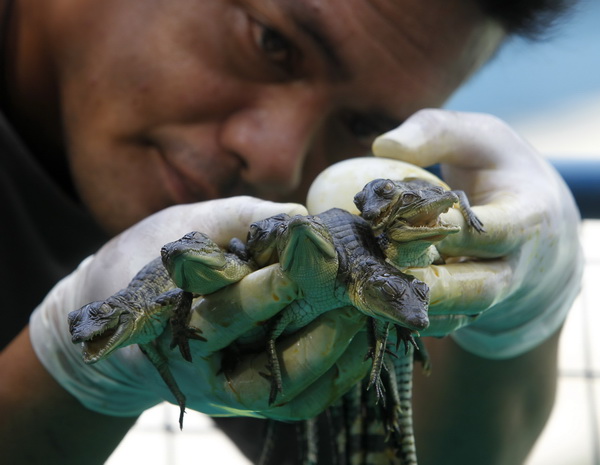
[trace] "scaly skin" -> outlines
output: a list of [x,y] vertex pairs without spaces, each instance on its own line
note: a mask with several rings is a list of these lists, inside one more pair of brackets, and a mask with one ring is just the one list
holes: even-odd
[[[278,243],[277,238],[288,225],[291,218],[288,214],[280,214],[256,222],[250,225],[246,241],[245,248],[247,255],[246,259],[254,261],[258,267],[264,267],[279,261],[279,254],[277,248]],[[238,254],[240,249],[235,250]]]
[[[226,253],[205,234],[193,232],[176,241],[165,245],[161,252],[163,256],[152,261],[135,276],[127,287],[104,301],[92,302],[69,314],[69,322],[73,343],[82,343],[84,360],[88,363],[94,363],[106,357],[118,348],[133,344],[147,344],[160,336],[173,316],[173,311],[178,308],[184,291],[175,285],[195,294],[208,294],[239,280],[255,269],[235,255]],[[182,313],[189,310],[190,304],[184,306]],[[187,360],[189,355],[183,354]]]
[[68,320],[73,343],[82,343],[84,362],[94,363],[105,358],[119,348],[134,344],[149,344],[162,333],[179,301],[184,291],[175,288],[167,272],[158,258],[148,264],[134,277],[129,286],[103,301],[92,302],[68,314]]
[[185,407],[185,397],[179,388],[168,367],[166,358],[154,342],[170,321],[172,329],[171,348],[178,346],[184,360],[192,361],[188,339],[204,340],[198,329],[187,326],[192,300],[192,294],[175,286],[171,276],[184,287],[189,276],[194,276],[194,282],[203,284],[195,286],[194,293],[208,294],[240,279],[255,269],[234,255],[225,253],[212,240],[202,233],[193,232],[188,234],[178,241],[165,245],[162,251],[163,258],[157,258],[145,266],[132,280],[128,286],[104,301],[92,302],[69,314],[68,320],[73,343],[82,343],[84,362],[92,364],[107,357],[119,348],[138,343],[143,353],[150,359],[175,397],[181,409],[180,420],[181,426]]
[[[388,179],[375,179],[367,184],[354,198],[354,202],[364,219],[368,221],[377,237],[378,244],[389,262],[400,270],[410,267],[421,267],[437,263],[443,263],[443,259],[434,245],[449,235],[460,231],[460,227],[443,222],[440,216],[457,203],[468,225],[477,232],[484,232],[483,226],[471,209],[464,191],[448,190],[424,180],[418,179],[408,179],[400,182]],[[379,361],[379,366],[374,367],[371,378],[373,384],[381,368],[382,353],[386,346],[380,343],[385,341],[385,335],[389,330],[379,321],[374,324],[374,332],[382,335],[374,346],[375,350],[374,360]]]
[[386,354],[385,361],[386,369],[382,371],[382,381],[385,386],[384,399],[365,389],[366,381],[359,383],[336,403],[329,408],[327,416],[330,424],[329,432],[333,443],[333,452],[335,456],[335,463],[347,465],[416,465],[416,453],[412,429],[411,390],[413,363],[413,354],[422,353],[423,348],[418,339],[412,343],[408,342],[401,350],[396,350],[394,354]]
[[[423,180],[394,181],[387,179],[378,179],[369,183],[355,197],[355,204],[360,211],[362,217],[368,220],[388,261],[398,268],[427,266],[433,263],[444,263],[434,244],[449,235],[458,232],[460,228],[443,222],[439,216],[457,203],[469,227],[480,233],[484,232],[483,226],[471,209],[463,191],[449,191]],[[410,344],[405,341],[405,350],[392,357],[387,357],[386,369],[382,373],[382,384],[387,397],[388,407],[381,410],[384,415],[381,419],[377,412],[369,414],[364,418],[364,409],[356,413],[355,423],[364,425],[356,428],[360,431],[357,437],[349,436],[348,443],[361,443],[365,437],[380,438],[386,432],[393,440],[382,446],[381,441],[369,444],[349,458],[352,465],[370,465],[384,463],[404,465],[418,465],[413,431],[411,402],[413,358],[418,358],[422,361],[426,374],[430,369],[429,360],[421,339],[410,339]],[[382,353],[386,351],[385,343],[390,324],[373,319],[375,340],[374,348]],[[373,409],[373,401],[366,399],[367,412]],[[380,372],[373,369],[371,378]],[[375,355],[375,359],[383,360],[382,355]],[[383,425],[383,430],[376,430]]]
[[[180,426],[185,408],[185,397],[179,388],[167,365],[166,358],[154,342],[157,337],[161,335],[169,321],[177,328],[179,321],[189,313],[192,301],[191,294],[175,287],[158,257],[145,266],[132,280],[129,286],[103,301],[92,302],[68,314],[68,321],[73,343],[82,343],[83,360],[89,364],[95,363],[107,357],[119,348],[138,343],[141,350],[152,362],[173,394],[180,407]],[[203,339],[200,335],[192,331],[186,331],[180,343],[174,340],[172,347],[178,344],[183,357],[189,358],[188,338]]]
[[[368,224],[355,215],[339,209],[333,209],[316,216],[296,216],[278,224],[276,234],[270,234],[260,231],[260,225],[253,225],[250,230],[262,238],[261,249],[273,250],[271,241],[275,243],[279,262],[284,273],[299,286],[303,298],[292,302],[271,322],[268,337],[268,347],[272,385],[270,403],[274,402],[278,393],[282,390],[281,368],[275,351],[275,342],[281,334],[295,330],[306,325],[326,311],[346,306],[353,306],[368,316],[415,330],[427,327],[428,290],[425,284],[399,271],[387,263],[377,244]],[[272,227],[274,223],[268,220],[263,226]],[[378,382],[378,374],[373,379]],[[384,352],[377,352],[382,357]]]
[[[426,285],[389,265],[379,248],[368,224],[357,216],[339,209],[333,209],[318,216],[300,216],[277,215],[254,223],[250,226],[246,246],[235,240],[229,245],[238,257],[227,254],[217,246],[210,248],[204,243],[209,239],[198,233],[188,235],[176,242],[163,247],[163,260],[176,284],[192,293],[203,293],[216,282],[221,286],[239,280],[255,267],[262,267],[278,261],[284,273],[299,287],[302,296],[279,313],[270,323],[267,338],[272,386],[269,400],[272,404],[282,389],[281,371],[274,344],[281,334],[293,331],[308,324],[324,312],[345,306],[353,306],[367,315],[414,330],[424,329],[427,325],[428,289]],[[371,376],[377,383],[383,351],[373,351],[377,375]],[[226,267],[236,270],[217,269],[216,264],[221,264],[228,257]],[[208,260],[204,258],[207,251],[211,254]],[[216,254],[219,260],[212,258]]]
[[204,295],[210,294],[228,285],[238,281],[257,268],[246,260],[241,259],[235,254],[226,252],[209,238],[206,234],[199,232],[191,232],[176,241],[164,245],[161,250],[162,261],[174,283],[179,287],[195,294]]
[[457,203],[469,227],[478,232],[484,232],[483,225],[471,209],[467,198],[463,191],[449,191],[423,180],[413,179],[402,181],[395,181],[387,179],[377,179],[368,183],[354,198],[354,203],[361,212],[361,216],[370,223],[383,251],[390,262],[399,268],[428,266],[433,263],[444,262],[434,245],[450,234],[454,234],[460,231],[460,227],[443,222],[439,216]]

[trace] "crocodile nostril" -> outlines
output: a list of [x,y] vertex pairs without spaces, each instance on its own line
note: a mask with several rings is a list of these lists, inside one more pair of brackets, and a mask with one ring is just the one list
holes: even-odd
[[423,330],[429,326],[429,320],[427,314],[419,314],[415,315],[412,315],[407,318],[406,321],[411,327],[417,330]]
[[354,203],[357,208],[362,211],[365,201],[365,196],[363,192],[359,192],[359,193],[355,195],[354,199]]

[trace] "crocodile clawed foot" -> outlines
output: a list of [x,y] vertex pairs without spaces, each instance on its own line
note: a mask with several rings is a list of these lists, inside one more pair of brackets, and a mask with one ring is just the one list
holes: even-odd
[[460,210],[462,214],[470,228],[479,233],[484,233],[485,231],[484,226],[480,219],[476,215],[471,208],[467,197],[464,191],[457,190],[453,192],[459,197],[459,204]]
[[147,344],[140,344],[139,348],[155,367],[158,372],[175,399],[180,408],[179,423],[181,430],[183,427],[183,418],[185,411],[186,401],[186,397],[180,389],[168,365],[168,361],[158,346],[154,343],[149,343]]
[[369,358],[373,358],[373,363],[366,389],[367,391],[373,388],[375,389],[376,403],[377,405],[381,400],[383,407],[385,407],[386,401],[386,390],[381,375],[383,369],[387,370],[387,367],[383,360],[385,353],[388,353],[395,356],[396,355],[387,350],[384,351],[380,350],[378,351],[372,348],[371,348],[365,356],[365,360]]
[[401,424],[402,410],[400,406],[393,402],[391,406],[383,408],[382,411],[382,420],[386,434],[386,441],[389,441],[393,434],[398,434],[401,430]]
[[383,420],[386,433],[386,440],[389,440],[392,435],[397,434],[401,432],[401,421],[402,411],[399,406],[394,406],[393,408],[387,409]]
[[173,330],[173,336],[170,345],[170,349],[179,348],[180,353],[185,360],[192,363],[192,357],[190,348],[189,344],[189,340],[192,339],[206,342],[206,338],[200,335],[202,333],[200,329],[193,327],[189,326],[187,327],[178,329],[177,331]]
[[381,377],[378,377],[373,383],[375,388],[376,402],[376,406],[381,400],[382,406],[384,409],[386,406],[386,390],[384,384],[381,379]]
[[385,406],[385,389],[381,380],[381,373],[384,366],[384,360],[385,354],[389,352],[387,348],[387,341],[390,325],[371,318],[369,328],[369,335],[371,340],[370,344],[371,346],[365,356],[365,361],[370,357],[373,361],[370,376],[367,386],[367,390],[373,387],[375,388],[376,397],[378,403],[381,399]]
[[466,221],[470,229],[471,229],[480,234],[485,233],[485,229],[483,224],[481,221],[470,208],[463,208],[461,205],[461,210]]
[[399,432],[401,427],[401,422],[402,410],[398,388],[396,373],[394,366],[394,362],[388,359],[386,364],[384,373],[382,374],[381,383],[385,393],[384,400],[387,400],[387,406],[384,401],[381,411],[382,419],[386,433],[386,440],[389,440],[392,434]]
[[272,406],[275,402],[278,395],[282,392],[282,385],[276,382],[272,382],[271,387],[271,389],[269,399],[269,406]]
[[409,344],[413,346],[418,352],[419,346],[415,340],[413,335],[413,331],[408,328],[404,327],[400,325],[395,325],[397,335],[396,346],[396,351],[397,353],[401,343],[404,342],[405,354],[408,353],[409,348]]
[[408,353],[409,345],[414,348],[413,355],[414,360],[419,361],[422,366],[422,371],[424,375],[429,376],[431,372],[431,361],[428,352],[422,339],[418,333],[414,333],[406,328],[396,325],[397,335],[398,333],[397,342],[397,350],[401,341],[404,342],[405,350],[405,354]]
[[180,430],[184,429],[183,428],[183,423],[185,411],[185,403],[179,403],[180,410],[179,421]]
[[483,224],[479,219],[479,218],[474,215],[469,215],[468,220],[469,226],[477,232],[480,233],[485,233],[485,229]]
[[197,328],[188,325],[193,297],[192,293],[180,290],[177,302],[174,307],[170,321],[172,333],[172,339],[170,345],[170,349],[178,347],[183,358],[188,362],[192,362],[191,351],[189,345],[189,339],[207,341],[201,334],[201,330]]

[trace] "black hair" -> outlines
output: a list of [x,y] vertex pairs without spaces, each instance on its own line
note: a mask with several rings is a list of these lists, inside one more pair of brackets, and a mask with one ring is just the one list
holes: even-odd
[[576,0],[475,0],[486,15],[499,22],[509,35],[515,35],[530,39],[538,39],[544,37],[564,14],[576,3]]

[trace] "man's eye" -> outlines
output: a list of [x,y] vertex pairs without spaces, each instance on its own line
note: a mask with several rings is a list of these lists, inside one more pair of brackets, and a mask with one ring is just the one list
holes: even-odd
[[346,126],[351,134],[356,138],[368,142],[377,136],[381,133],[381,129],[368,118],[360,115],[348,115],[345,119]]
[[266,56],[268,60],[286,71],[291,71],[294,61],[295,49],[288,39],[276,30],[258,22],[254,21],[253,30],[253,34],[255,42],[260,51]]
[[383,115],[373,114],[348,113],[343,116],[343,121],[347,129],[352,135],[354,137],[364,143],[370,145],[376,137],[398,126],[401,122]]

